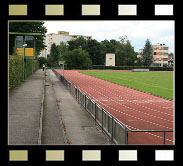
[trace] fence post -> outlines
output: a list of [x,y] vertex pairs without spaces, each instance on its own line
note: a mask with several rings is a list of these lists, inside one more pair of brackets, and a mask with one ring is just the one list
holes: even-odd
[[86,108],[86,93],[85,95],[85,110]]
[[125,144],[128,144],[128,131],[126,127],[125,128]]
[[96,120],[96,102],[95,104],[95,122]]
[[77,93],[78,97],[77,95],[78,101],[78,105],[79,103],[79,89],[77,89]]
[[166,132],[164,130],[163,134],[164,132],[163,137],[163,143],[166,144]]
[[[81,91],[80,94],[81,94],[80,97],[80,103],[82,107],[83,98],[83,95]],[[81,96],[82,96],[82,97],[81,98]]]
[[75,92],[75,98],[77,102],[77,98],[76,87],[74,85],[75,90],[74,88]]
[[112,126],[111,137],[111,144],[113,141],[113,115],[112,117],[112,124],[111,128]]
[[91,99],[91,114],[93,114],[93,103]]
[[103,107],[102,109],[102,133],[103,131]]

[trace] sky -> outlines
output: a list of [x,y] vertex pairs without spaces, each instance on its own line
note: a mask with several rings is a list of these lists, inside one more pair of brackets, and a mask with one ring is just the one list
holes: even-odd
[[168,51],[174,53],[174,41],[175,37],[174,36],[174,32],[175,28],[174,21],[165,20],[153,21],[139,21],[135,20],[125,21],[120,20],[118,21],[92,21],[94,20],[88,21],[72,21],[68,20],[70,21],[45,21],[45,24],[44,24],[47,28],[48,32],[46,33],[56,33],[59,31],[65,31],[69,32],[70,35],[77,35],[92,36],[92,39],[94,39],[100,42],[106,39],[109,40],[114,39],[118,41],[120,36],[125,36],[125,34],[130,41],[136,52],[139,52],[139,49],[143,48],[145,44],[146,39],[148,38],[151,42],[151,44],[162,43],[163,43],[169,46],[170,50]]

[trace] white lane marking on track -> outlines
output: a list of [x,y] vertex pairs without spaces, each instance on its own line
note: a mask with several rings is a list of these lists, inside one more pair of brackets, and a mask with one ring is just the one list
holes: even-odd
[[[157,137],[161,139],[163,139],[163,137],[157,135],[149,132],[143,132],[153,136]],[[132,128],[136,130],[140,130],[140,129],[133,127],[129,125],[127,126],[130,128]],[[166,140],[174,143],[174,141],[170,139],[165,138],[167,139]]]
[[[153,125],[156,125],[164,128],[171,129],[172,129],[172,128],[162,125],[161,125],[157,123],[152,124],[154,123],[153,122],[139,118],[132,115],[128,114],[124,112],[122,112],[118,110],[108,106],[108,105],[105,104],[99,101],[99,104],[100,102],[103,106],[104,105],[109,108],[117,112],[119,112],[126,115],[139,120],[149,123]],[[87,95],[88,93],[88,92],[84,90],[84,89],[80,87],[80,89],[82,89]],[[104,96],[106,95],[103,95],[103,94],[99,92],[94,89],[93,90],[99,93]],[[94,98],[91,94],[89,95],[92,96]],[[90,89],[92,89],[91,87]],[[132,109],[131,107],[130,109]]]
[[[144,107],[153,111],[162,113],[167,115],[171,116],[173,116],[167,113],[162,112],[151,108],[146,107],[146,106],[141,106]],[[162,106],[156,105],[150,102],[148,102],[148,104],[151,104],[161,108],[164,108]],[[120,91],[115,89],[115,91],[119,92],[120,95],[122,93]],[[127,95],[131,97],[133,96],[131,95],[130,95],[127,93],[124,94]],[[109,90],[110,87],[111,86],[107,86]],[[147,103],[146,101],[145,100],[141,100],[141,101],[145,101]],[[114,93],[114,88],[112,90]],[[136,103],[136,104],[140,106],[142,105],[140,105]],[[121,96],[118,95],[118,96],[122,98]],[[135,96],[132,97],[137,98]],[[132,93],[134,91],[133,89]],[[127,97],[122,97],[124,98],[125,98]],[[123,93],[124,93],[124,92],[123,91]],[[161,101],[162,103],[162,100]],[[164,102],[163,101],[163,103],[164,103]]]
[[[155,124],[159,126],[168,128],[170,128],[156,123],[153,124]],[[143,119],[140,120],[142,120],[149,123],[153,123],[151,122]],[[117,110],[112,108],[108,106],[106,106],[108,107],[116,111]],[[130,116],[135,117],[133,116],[128,114],[126,115]],[[106,105],[104,104],[100,102],[101,104]],[[122,111],[118,111],[116,112],[120,112]],[[80,79],[79,83],[81,81]],[[94,91],[96,91],[95,89]],[[103,95],[102,93],[101,95]],[[131,107],[130,109],[132,109]],[[124,112],[123,114],[125,114]],[[136,116],[135,118],[137,118]],[[104,96],[105,96],[105,95],[104,94]]]
[[[127,89],[128,92],[130,89],[131,93],[132,93],[137,95],[137,92],[136,92],[132,89],[124,86],[122,87],[119,86],[118,88],[121,88],[119,89],[124,91],[124,89]],[[112,88],[111,87],[109,83],[110,83],[110,82],[103,80],[101,81],[105,81],[105,83],[109,84],[109,86],[106,86],[109,88],[113,90],[115,89]],[[162,106],[154,104],[155,103],[149,103],[156,106],[162,108]],[[138,91],[138,96],[143,96],[144,97],[144,95],[143,95]],[[168,103],[170,102],[162,99],[162,103],[164,100],[164,103]],[[118,90],[116,88],[115,91],[119,91],[117,92],[122,93]],[[146,94],[146,97],[151,98],[149,99],[154,99],[150,97],[148,97],[150,95],[147,96]],[[100,85],[102,84],[98,81],[97,83]],[[133,95],[130,95],[126,93],[126,95],[131,96]],[[135,97],[134,94],[133,97]],[[92,78],[95,79],[97,78]]]
[[[137,110],[129,107],[120,103],[119,103],[115,100],[114,100],[99,92],[92,88],[89,89],[92,89],[97,92],[106,97],[106,98],[110,98],[108,99],[118,104],[133,110],[135,111],[149,116],[163,120],[171,122],[173,122],[173,121],[163,118],[158,117],[150,114],[149,113],[145,113],[142,111]],[[100,88],[108,92],[108,93],[112,93],[111,92],[106,90],[102,88]],[[117,95],[116,95],[116,96],[120,97]],[[96,87],[96,86],[95,85],[95,87]]]
[[[96,78],[90,77],[93,79],[95,79],[95,84],[97,83],[97,85],[101,85],[101,81],[105,81],[106,84],[109,84],[110,82],[103,80],[101,80],[97,79],[96,81]],[[134,90],[130,88],[124,87],[124,86],[121,88],[120,89],[124,88],[122,89],[127,89],[128,90],[129,91],[130,89],[131,93],[134,93],[134,91],[136,95],[136,93],[135,90]],[[157,110],[155,111],[158,112],[168,115],[169,116],[173,116],[167,113],[161,112]],[[162,108],[164,107],[158,105],[152,104],[161,108]],[[133,95],[128,95],[128,93],[125,93],[126,95],[131,96]],[[163,100],[162,98],[162,101],[170,102],[169,101]],[[110,88],[110,84],[109,86],[106,87]],[[120,91],[115,89],[115,91],[119,91],[118,92]],[[112,89],[114,92],[114,88]],[[139,90],[138,93],[140,94]],[[140,95],[143,96],[145,95]],[[151,104],[153,103],[148,103]],[[116,83],[115,85],[117,85]],[[135,97],[134,95],[133,97]]]

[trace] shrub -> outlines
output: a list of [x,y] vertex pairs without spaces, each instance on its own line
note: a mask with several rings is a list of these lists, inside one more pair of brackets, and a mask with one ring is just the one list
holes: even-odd
[[[14,55],[10,55],[9,58],[9,88],[10,90],[17,86],[21,84],[22,80],[23,66],[23,61],[22,56]],[[34,73],[39,67],[39,62],[37,60],[27,59],[25,61],[24,71],[25,75],[25,79],[26,79],[32,74],[32,70]]]
[[13,55],[15,56],[9,56],[9,88],[12,89],[17,86],[21,84],[20,83],[22,82],[22,73],[23,67],[22,69],[23,64],[22,63],[23,61],[21,56]]

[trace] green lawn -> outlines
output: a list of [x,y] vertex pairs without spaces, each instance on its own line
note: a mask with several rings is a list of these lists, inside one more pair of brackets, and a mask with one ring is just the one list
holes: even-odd
[[122,85],[135,89],[145,92],[147,92],[154,95],[168,99],[174,100],[173,99],[173,72],[124,72],[100,71],[81,71],[81,73],[98,78],[112,82],[118,84]]

